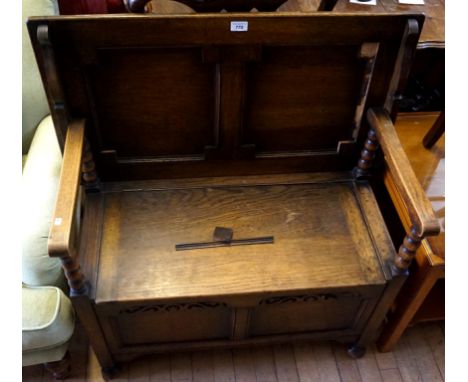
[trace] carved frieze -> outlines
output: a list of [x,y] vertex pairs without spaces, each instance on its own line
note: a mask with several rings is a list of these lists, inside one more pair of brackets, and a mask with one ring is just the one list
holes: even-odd
[[227,308],[227,305],[225,303],[211,302],[195,302],[193,303],[173,303],[165,304],[143,305],[134,306],[124,309],[120,310],[119,313],[132,314],[136,313],[157,312],[173,312],[187,310],[197,310],[217,308],[224,307],[222,308]]

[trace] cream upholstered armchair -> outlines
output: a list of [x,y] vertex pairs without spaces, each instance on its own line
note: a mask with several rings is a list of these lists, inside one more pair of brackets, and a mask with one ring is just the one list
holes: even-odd
[[53,212],[60,173],[62,158],[40,77],[25,25],[26,18],[32,15],[58,14],[56,1],[48,0],[23,0],[23,67],[22,71],[23,81],[22,129],[23,165],[22,188],[23,220],[25,224],[22,228],[22,365],[27,366],[43,363],[58,378],[64,378],[69,370],[68,343],[74,331],[74,312],[70,301],[63,291],[65,282],[59,259],[49,257],[47,249],[48,233]]

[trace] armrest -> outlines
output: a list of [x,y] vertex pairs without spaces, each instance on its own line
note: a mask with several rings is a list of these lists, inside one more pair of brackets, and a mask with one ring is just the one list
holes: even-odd
[[367,116],[371,128],[375,130],[379,143],[383,151],[386,163],[394,181],[395,186],[408,213],[411,224],[417,235],[421,238],[432,235],[436,235],[440,232],[440,227],[431,205],[425,193],[412,168],[400,142],[393,124],[387,112],[382,109],[368,109]]
[[76,214],[79,191],[81,172],[82,155],[84,146],[84,140],[85,120],[77,120],[71,122],[67,130],[62,166],[56,204],[48,241],[48,248],[49,256],[54,257],[66,257],[71,255],[72,247],[73,230]]

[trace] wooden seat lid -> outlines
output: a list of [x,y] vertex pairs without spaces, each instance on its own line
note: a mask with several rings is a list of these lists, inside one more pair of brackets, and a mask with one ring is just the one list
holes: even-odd
[[[386,277],[381,267],[393,254],[393,248],[369,186],[365,184],[356,185],[351,181],[311,183],[260,185],[199,186],[184,189],[176,188],[103,193],[102,233],[99,260],[99,274],[96,286],[96,299],[98,303],[147,299],[188,299],[202,296],[208,299],[223,295],[277,294],[286,292],[357,286],[384,285]],[[274,243],[176,251],[175,244],[213,241],[213,229],[218,226],[233,228],[233,239],[244,239],[265,236],[274,236]]]
[[[87,134],[101,180],[118,180],[297,172],[349,170],[355,165],[365,128],[361,128],[362,114],[367,107],[382,107],[400,89],[391,87],[399,49],[411,23],[411,33],[419,33],[424,16],[416,14],[250,14],[231,14],[163,16],[84,16],[31,18],[28,26],[45,85],[59,138],[63,141],[68,121],[74,118],[84,118],[88,121]],[[417,39],[405,46],[410,50],[415,48]]]

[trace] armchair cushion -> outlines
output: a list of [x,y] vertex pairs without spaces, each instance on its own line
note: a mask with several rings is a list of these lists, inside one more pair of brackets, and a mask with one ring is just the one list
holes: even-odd
[[22,268],[23,272],[22,281],[30,285],[51,285],[63,287],[65,283],[60,261],[59,259],[49,257],[47,246],[49,231],[54,208],[60,174],[62,158],[51,117],[47,116],[40,124],[35,135],[23,170],[22,185],[22,209],[24,225],[22,229]]
[[74,326],[74,312],[70,301],[61,290],[55,287],[32,287],[23,284],[22,291],[22,342],[23,366],[26,366],[39,363],[58,361],[63,357],[67,349],[67,344],[73,334]]

